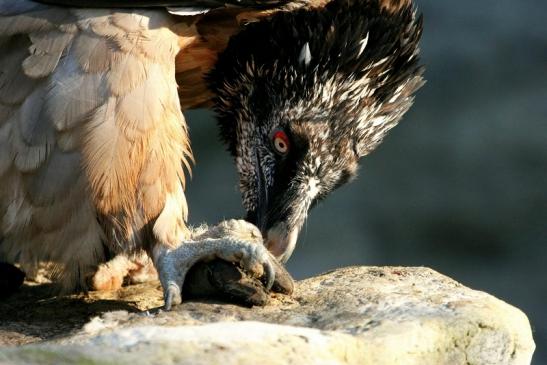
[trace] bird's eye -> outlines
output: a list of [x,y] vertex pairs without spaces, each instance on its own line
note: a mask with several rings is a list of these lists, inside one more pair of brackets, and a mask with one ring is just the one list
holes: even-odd
[[272,135],[272,141],[273,147],[276,153],[280,155],[285,155],[288,153],[290,145],[288,136],[287,135],[284,131],[280,130],[275,130]]

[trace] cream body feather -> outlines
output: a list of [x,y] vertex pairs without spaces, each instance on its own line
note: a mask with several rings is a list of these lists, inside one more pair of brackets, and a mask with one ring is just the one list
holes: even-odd
[[[0,259],[19,263],[29,270],[37,261],[48,260],[56,264],[64,287],[70,289],[84,285],[85,276],[104,260],[103,243],[116,252],[132,253],[142,249],[151,250],[154,245],[177,246],[187,234],[183,168],[191,157],[190,145],[178,95],[175,74],[175,60],[185,40],[175,33],[173,18],[165,11],[136,10],[122,11],[58,8],[23,0],[9,1],[0,1]],[[186,25],[180,24],[175,28],[184,34]]]

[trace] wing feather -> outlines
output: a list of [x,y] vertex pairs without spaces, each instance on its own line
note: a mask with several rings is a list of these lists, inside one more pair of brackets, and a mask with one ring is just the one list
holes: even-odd
[[2,0],[0,3],[0,34],[4,37],[20,34],[26,34],[62,28],[62,24],[71,24],[74,20],[74,18],[67,9],[52,8],[32,1],[24,0]]
[[15,107],[11,105],[7,105],[3,104],[0,102],[0,127],[2,127],[5,122],[11,118],[16,109]]
[[[22,68],[22,63],[28,56],[28,48],[31,42],[26,38],[22,36],[16,36],[11,38],[5,38],[8,40],[0,46],[2,50],[2,57],[0,57],[0,104],[7,108],[8,105],[16,105],[22,103],[27,96],[34,90],[39,82],[39,80],[33,79],[23,73]],[[4,114],[4,118],[0,118],[0,123],[7,118]]]
[[42,122],[45,91],[44,87],[39,87],[27,97],[17,113],[12,117],[14,128],[11,135],[12,148],[15,157],[14,163],[19,171],[26,173],[36,170],[41,164],[45,162],[55,143],[55,139],[53,126]]
[[[37,228],[46,233],[51,233],[62,230],[67,223],[67,219],[72,219],[76,211],[82,209],[82,205],[88,202],[87,194],[85,189],[86,185],[85,178],[81,176],[73,184],[63,191],[64,199],[57,199],[55,204],[51,204],[35,205],[33,208],[33,223]],[[66,169],[66,166],[62,167]],[[40,197],[39,199],[44,199]]]
[[[24,176],[29,199],[33,206],[43,206],[47,207],[55,205],[57,199],[71,190],[80,176],[78,169],[67,169],[67,166],[78,166],[81,162],[81,157],[79,152],[66,153],[56,149],[49,158],[47,165],[43,165],[33,174]],[[55,184],[50,183],[55,180]]]
[[61,132],[76,127],[87,119],[95,109],[102,105],[106,102],[108,93],[104,74],[98,73],[86,73],[82,71],[77,61],[74,58],[70,57],[64,60],[50,80],[45,102],[45,111],[46,115],[44,120],[54,125],[57,131]]
[[17,124],[19,128],[21,142],[28,146],[33,146],[44,145],[48,139],[53,141],[54,137],[54,130],[51,124],[43,122],[43,114],[46,91],[43,86],[39,87],[26,98],[19,110]]
[[112,47],[106,38],[92,35],[92,34],[83,33],[76,38],[73,47],[74,49],[73,54],[82,70],[87,73],[99,73],[107,68],[110,64],[110,59],[109,55],[112,51]]
[[64,131],[60,131],[57,135],[57,147],[64,152],[71,152],[79,148],[82,140],[81,135],[81,128],[75,128],[70,130]]
[[45,33],[31,33],[30,38],[32,43],[29,50],[30,54],[23,62],[23,69],[26,75],[32,78],[42,78],[50,75],[55,69],[61,57],[72,40],[75,34],[55,30]]
[[[0,181],[4,181],[2,179],[3,177],[11,167],[13,162],[13,156],[10,144],[8,142],[10,137],[11,129],[11,124],[7,123],[3,125],[1,124],[2,118],[0,120]],[[0,202],[0,208],[4,207]],[[0,198],[3,196],[0,194]],[[1,113],[0,117],[1,118]]]

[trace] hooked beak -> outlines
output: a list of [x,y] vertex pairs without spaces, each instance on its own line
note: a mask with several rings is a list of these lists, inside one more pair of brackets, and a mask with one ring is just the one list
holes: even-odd
[[267,231],[265,244],[268,250],[282,263],[286,263],[292,254],[296,245],[299,229],[297,228],[290,229],[284,221],[276,225]]
[[299,231],[298,227],[292,228],[284,221],[278,222],[268,229],[268,219],[269,199],[268,188],[263,170],[260,161],[260,154],[257,150],[256,155],[258,198],[256,214],[256,224],[262,233],[265,239],[265,245],[270,252],[282,263],[287,262],[291,255],[295,247]]

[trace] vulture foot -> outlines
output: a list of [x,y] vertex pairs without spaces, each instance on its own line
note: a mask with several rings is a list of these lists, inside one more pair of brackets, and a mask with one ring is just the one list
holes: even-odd
[[262,243],[262,237],[259,230],[253,225],[242,220],[229,220],[209,229],[194,235],[193,240],[183,241],[179,247],[172,249],[161,246],[156,247],[154,254],[157,269],[164,292],[165,309],[170,310],[173,304],[179,304],[182,300],[181,293],[188,271],[198,262],[219,259],[239,264],[246,273],[255,278],[261,278],[267,291],[272,288],[275,278],[275,260]]

